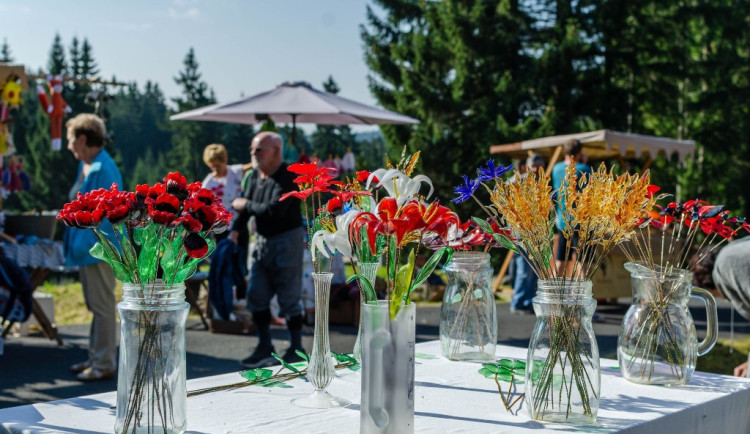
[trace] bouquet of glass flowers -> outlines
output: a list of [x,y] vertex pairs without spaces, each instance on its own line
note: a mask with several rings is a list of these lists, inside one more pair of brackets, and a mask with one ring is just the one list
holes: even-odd
[[183,330],[187,312],[182,283],[193,274],[200,261],[210,254],[215,246],[209,234],[225,231],[232,216],[210,190],[201,188],[201,183],[187,184],[185,177],[177,173],[170,173],[160,184],[137,186],[135,192],[118,191],[116,183],[109,190],[101,189],[82,194],[62,208],[57,217],[70,227],[92,230],[98,240],[90,251],[91,255],[111,265],[117,278],[123,282],[123,302],[120,306],[121,327],[123,339],[121,343],[116,430],[120,432],[136,431],[146,426],[163,431],[184,428],[185,421],[184,394],[184,335],[175,330]]
[[[691,295],[707,300],[707,308],[713,304],[713,297],[704,289],[692,287],[692,271],[706,256],[743,230],[750,232],[750,224],[741,217],[733,217],[720,205],[712,205],[702,200],[690,200],[681,204],[672,202],[665,205],[653,204],[647,216],[640,221],[640,230],[632,232],[629,243],[623,244],[623,250],[630,262],[626,266],[633,276],[634,302],[624,319],[618,342],[618,355],[623,376],[634,382],[650,384],[686,384],[694,369],[696,360],[695,337],[691,338],[692,320],[685,317],[686,310],[683,305]],[[699,356],[709,351],[715,342],[715,333],[711,333],[715,309],[709,309],[707,338],[696,348]],[[658,201],[670,196],[666,194],[655,196],[659,188],[652,185],[648,193]]]
[[[478,169],[478,179],[464,178],[464,185],[455,188],[459,202],[473,197],[503,230],[491,232],[497,242],[525,258],[540,279],[538,297],[545,300],[544,312],[538,318],[529,349],[526,374],[526,398],[531,400],[529,407],[532,418],[591,421],[595,419],[599,396],[598,352],[590,320],[595,304],[591,296],[590,278],[613,248],[623,242],[644,215],[652,200],[647,197],[650,175],[616,175],[603,166],[588,176],[578,176],[574,165],[568,166],[560,190],[552,191],[549,176],[542,173],[532,173],[513,181],[501,178],[506,170],[491,160]],[[556,267],[552,257],[556,197],[565,197],[564,217],[567,225],[562,229],[560,242],[566,242],[564,263],[573,261],[573,273],[566,273],[566,267]],[[490,195],[490,203],[484,203],[475,194],[480,186]]]
[[[391,318],[395,317],[402,303],[409,304],[411,292],[427,280],[446,253],[450,260],[451,248],[445,247],[436,250],[419,270],[415,269],[415,259],[426,237],[438,234],[445,237],[448,231],[459,223],[457,215],[437,202],[425,203],[432,193],[432,183],[425,175],[411,176],[419,158],[419,152],[407,157],[404,150],[400,162],[394,166],[388,160],[386,168],[378,169],[367,176],[366,189],[374,183],[376,188],[382,188],[388,195],[378,200],[378,195],[359,209],[349,211],[340,230],[346,232],[352,254],[359,264],[375,264],[375,270],[380,257],[384,255],[386,268],[386,285],[384,298],[389,301]],[[349,279],[359,281],[365,303],[375,303],[378,298],[374,285],[374,275],[356,274]],[[418,193],[423,182],[431,188],[429,192],[423,199]]]
[[[56,217],[69,226],[81,229],[91,229],[98,241],[90,251],[93,256],[111,265],[117,279],[127,283],[140,284],[144,292],[151,289],[158,278],[166,285],[182,282],[192,275],[200,262],[212,252],[215,243],[210,239],[210,233],[220,233],[227,229],[232,216],[222,205],[220,200],[209,190],[202,188],[200,181],[188,184],[185,177],[176,172],[167,174],[162,183],[137,185],[135,192],[118,191],[116,183],[109,190],[101,189],[78,195],[77,199],[64,205]],[[112,233],[107,233],[104,227],[113,229]]]

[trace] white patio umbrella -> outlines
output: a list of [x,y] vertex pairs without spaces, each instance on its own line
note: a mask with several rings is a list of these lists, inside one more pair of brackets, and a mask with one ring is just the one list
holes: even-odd
[[365,124],[415,124],[420,122],[416,119],[393,112],[359,103],[336,95],[315,89],[308,82],[286,82],[278,85],[275,89],[231,102],[215,104],[177,114],[170,117],[171,120],[186,120],[209,121],[248,124],[262,123],[269,118],[278,123],[292,123],[292,135],[291,142],[294,143],[296,123],[310,123],[326,125]]

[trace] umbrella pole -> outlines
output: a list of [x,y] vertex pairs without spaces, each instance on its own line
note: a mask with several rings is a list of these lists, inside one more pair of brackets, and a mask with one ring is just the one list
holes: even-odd
[[296,138],[296,114],[292,114],[292,123],[293,121],[290,144],[293,148],[295,146]]

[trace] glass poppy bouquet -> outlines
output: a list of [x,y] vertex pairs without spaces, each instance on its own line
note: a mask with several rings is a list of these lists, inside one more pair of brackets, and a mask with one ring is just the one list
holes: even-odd
[[[645,308],[639,313],[639,326],[631,330],[627,337],[627,351],[623,351],[621,356],[628,370],[640,373],[641,379],[651,379],[657,365],[666,364],[677,379],[683,379],[687,373],[683,337],[673,331],[673,316],[668,310],[675,297],[681,297],[685,290],[685,280],[691,275],[683,270],[691,271],[709,254],[743,230],[750,232],[750,224],[741,217],[733,217],[720,205],[712,205],[702,200],[690,200],[681,204],[673,202],[664,205],[654,204],[640,223],[639,228],[631,234],[629,243],[623,244],[623,250],[635,270],[644,267],[654,279],[647,280],[648,290],[644,291]],[[650,186],[648,194],[652,197],[660,190],[657,186]],[[661,194],[655,200],[663,200],[671,195]]]
[[[683,203],[671,202],[663,206],[655,202],[644,218],[639,223],[640,230],[633,232],[629,242],[622,247],[629,260],[652,270],[662,270],[668,273],[673,270],[686,268],[690,270],[714,250],[734,237],[742,230],[750,232],[750,223],[743,217],[734,217],[721,205],[712,205],[703,200],[689,200]],[[659,191],[659,187],[651,185],[648,190],[649,197],[653,197]],[[670,196],[669,194],[660,194],[655,200],[660,201]],[[697,251],[697,256],[692,255]]]
[[[415,259],[426,237],[438,234],[445,237],[450,229],[459,223],[457,215],[437,202],[426,203],[432,193],[432,183],[425,175],[411,176],[419,157],[419,152],[407,157],[404,150],[399,163],[394,166],[387,162],[387,168],[381,168],[368,175],[365,189],[374,183],[374,188],[384,190],[387,195],[377,201],[379,194],[370,202],[369,210],[356,210],[345,222],[352,253],[361,261],[384,257],[386,268],[386,286],[383,298],[389,301],[391,319],[395,317],[401,305],[410,303],[410,293],[430,276],[443,256],[447,254],[449,259],[452,251],[447,246],[436,250],[420,269],[415,268]],[[362,274],[356,274],[348,280],[358,280],[366,303],[375,303],[378,298],[371,278]],[[430,187],[429,193],[423,197],[418,194],[423,182]]]
[[99,189],[83,194],[79,193],[76,199],[64,205],[56,217],[69,226],[81,229],[91,229],[98,240],[90,252],[93,256],[111,265],[117,278],[126,283],[140,284],[143,288],[159,279],[166,285],[182,282],[191,276],[200,262],[213,251],[214,243],[210,238],[210,233],[219,233],[227,229],[231,215],[212,192],[201,187],[201,182],[187,183],[186,178],[177,172],[173,172],[152,186],[145,184],[136,186],[135,192],[119,191],[115,183],[109,190]]

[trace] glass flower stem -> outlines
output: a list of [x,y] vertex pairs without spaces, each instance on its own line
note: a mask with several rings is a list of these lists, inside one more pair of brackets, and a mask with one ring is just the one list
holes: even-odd
[[[373,288],[375,287],[376,276],[379,265],[379,262],[367,262],[366,263],[358,262],[359,273],[367,279]],[[353,356],[357,361],[361,362],[362,360],[361,338],[363,330],[362,312],[360,311],[359,323],[357,336],[353,350]],[[362,293],[360,293],[361,297]]]

